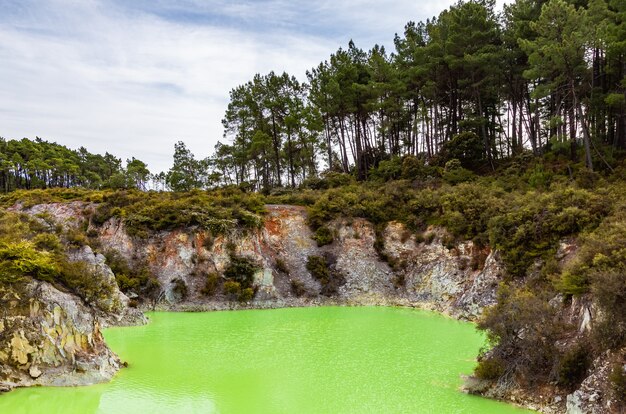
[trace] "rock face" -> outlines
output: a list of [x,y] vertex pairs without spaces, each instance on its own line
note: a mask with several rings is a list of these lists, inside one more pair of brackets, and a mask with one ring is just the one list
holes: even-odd
[[[145,316],[139,310],[129,307],[129,298],[120,291],[116,281],[115,276],[110,267],[106,265],[106,259],[102,254],[94,253],[91,247],[86,245],[74,250],[70,251],[69,257],[72,261],[85,263],[89,272],[100,279],[103,284],[109,284],[114,287],[110,296],[102,299],[92,308],[99,321],[103,327],[112,326],[123,326],[145,324],[146,320]],[[107,309],[106,313],[100,309]]]
[[48,283],[34,281],[20,288],[2,290],[0,300],[4,314],[0,326],[0,385],[5,389],[20,386],[43,385],[81,385],[108,381],[120,367],[119,358],[108,349],[101,334],[101,323],[91,308],[82,303],[78,297],[58,290]]
[[590,375],[583,381],[578,390],[567,396],[566,403],[567,414],[598,414],[618,412],[615,408],[619,405],[612,399],[610,393],[611,387],[609,379],[609,375],[612,368],[609,359],[609,354],[607,353],[596,359],[593,363]]
[[[93,384],[110,380],[120,367],[120,360],[107,346],[101,333],[101,328],[106,326],[133,325],[146,323],[146,319],[140,311],[128,307],[129,299],[118,288],[113,271],[106,265],[104,256],[96,253],[88,246],[68,250],[68,259],[73,262],[82,262],[87,273],[101,284],[111,286],[110,295],[88,304],[77,295],[62,291],[49,283],[33,280],[24,285],[0,286],[0,308],[3,312],[0,321],[0,392],[16,387],[39,385],[69,386]],[[37,205],[25,211],[45,222],[67,228],[77,227],[85,220],[84,215],[90,208],[90,204],[76,202],[64,204]]]
[[[262,228],[257,231],[237,232],[214,238],[206,232],[198,229],[183,229],[158,233],[147,239],[129,238],[120,220],[111,219],[98,229],[102,249],[115,250],[130,262],[140,260],[148,265],[163,287],[161,306],[172,309],[196,308],[209,309],[240,306],[221,297],[206,298],[201,293],[208,273],[221,274],[229,263],[231,255],[245,256],[255,261],[261,267],[255,276],[257,292],[251,306],[298,306],[316,303],[378,304],[419,306],[433,309],[466,319],[474,319],[486,305],[495,303],[495,291],[501,272],[501,265],[496,254],[485,249],[479,250],[469,241],[449,247],[442,244],[445,233],[440,229],[430,229],[430,241],[420,241],[400,223],[390,223],[382,233],[382,252],[374,248],[377,237],[373,225],[364,219],[340,219],[328,224],[335,236],[333,244],[318,247],[306,222],[306,211],[303,207],[270,205]],[[306,269],[307,257],[321,254],[329,259],[334,269],[344,276],[345,282],[331,299],[320,295],[321,285]],[[188,293],[185,299],[176,294],[176,281],[183,281]],[[305,294],[297,297],[290,288],[295,280],[305,288]]]
[[[102,226],[94,229],[98,232],[102,250],[114,250],[131,263],[146,262],[163,287],[161,306],[168,308],[192,307],[198,305],[214,308],[240,306],[225,303],[224,298],[205,298],[200,292],[204,286],[206,273],[222,273],[233,254],[252,258],[262,268],[255,276],[257,291],[252,306],[293,306],[323,302],[355,304],[395,304],[430,308],[461,318],[474,319],[484,307],[495,302],[495,291],[503,268],[497,254],[486,248],[479,249],[470,242],[450,245],[443,244],[446,234],[442,229],[431,228],[422,236],[411,234],[401,223],[389,223],[379,236],[379,251],[375,248],[377,237],[374,226],[364,219],[339,219],[327,225],[335,235],[332,245],[318,247],[306,222],[306,210],[296,206],[268,205],[263,227],[257,231],[239,231],[213,238],[208,232],[192,228],[157,233],[146,240],[129,237],[121,220],[111,219]],[[65,226],[79,226],[94,207],[90,203],[74,202],[32,206],[24,211],[32,215],[48,217]],[[345,282],[332,299],[319,296],[321,286],[306,269],[307,258],[313,255],[324,255],[330,259],[335,269],[345,277]],[[87,246],[77,253],[77,260],[88,262],[107,279],[113,278],[101,255],[94,254]],[[295,297],[290,286],[294,280],[300,282],[306,290],[304,297]],[[176,280],[183,281],[189,294],[184,298],[176,293]],[[129,299],[120,293],[115,299],[125,305]],[[133,323],[133,316],[112,323]],[[285,266],[276,266],[279,261]]]
[[403,276],[406,284],[406,296],[409,301],[425,304],[433,309],[447,313],[459,318],[473,319],[481,313],[483,308],[495,303],[495,292],[502,273],[502,265],[497,254],[486,248],[478,248],[470,241],[448,246],[443,244],[445,233],[440,229],[429,229],[426,233],[426,241],[417,242],[415,235],[408,234],[404,226],[398,223],[392,223],[387,226],[384,235],[385,253],[399,263],[402,269],[398,273]]

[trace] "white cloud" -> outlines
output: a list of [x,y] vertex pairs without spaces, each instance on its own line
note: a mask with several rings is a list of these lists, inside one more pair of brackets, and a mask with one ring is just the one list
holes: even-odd
[[[169,169],[174,142],[183,139],[197,156],[207,156],[222,134],[221,120],[227,104],[229,90],[249,80],[257,72],[286,71],[299,77],[353,37],[360,47],[367,48],[376,42],[392,47],[393,33],[401,32],[407,20],[421,20],[436,14],[452,2],[411,1],[381,2],[370,0],[299,2],[275,0],[260,3],[206,2],[195,0],[185,2],[153,2],[163,13],[148,13],[142,8],[132,9],[106,1],[47,0],[25,5],[16,1],[11,16],[0,21],[0,133],[4,138],[41,137],[72,147],[86,146],[92,152],[110,152],[123,158],[137,157],[147,162],[152,171]],[[168,18],[168,13],[175,17],[182,13],[192,14],[190,18]],[[212,16],[213,20],[201,20],[202,16]]]

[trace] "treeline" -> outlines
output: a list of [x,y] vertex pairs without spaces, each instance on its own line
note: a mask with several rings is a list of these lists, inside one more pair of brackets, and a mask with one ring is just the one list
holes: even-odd
[[626,69],[625,48],[626,31],[624,2],[619,0],[520,0],[504,7],[502,14],[496,14],[492,0],[475,0],[457,3],[430,21],[406,24],[403,35],[396,35],[392,54],[377,45],[365,52],[352,42],[306,73],[308,82],[302,84],[288,74],[256,75],[253,80],[232,90],[224,121],[226,143],[217,143],[214,155],[206,162],[213,169],[213,182],[221,184],[247,184],[258,190],[297,185],[317,173],[317,168],[324,165],[328,170],[353,174],[362,181],[383,161],[410,155],[418,157],[426,164],[441,165],[454,157],[473,169],[492,169],[501,160],[528,151],[537,156],[549,151],[561,151],[574,162],[584,162],[589,169],[610,169],[614,150],[626,148]]
[[124,188],[131,188],[146,189],[148,182],[152,179],[145,163],[135,158],[127,160],[124,168],[120,159],[108,153],[104,155],[90,153],[83,147],[73,150],[61,145],[37,138],[33,141],[25,138],[20,140],[6,140],[0,136],[0,187],[4,193],[18,189],[38,189],[56,187],[65,188],[80,187],[92,189],[107,188],[119,189]]
[[38,137],[34,141],[24,138],[20,140],[10,140],[0,137],[0,191],[6,193],[16,190],[24,190],[55,188],[116,189],[160,190],[187,191],[197,188],[208,188],[218,181],[210,171],[208,160],[196,160],[194,156],[187,148],[183,142],[176,143],[174,147],[173,165],[167,172],[151,173],[144,162],[134,157],[127,159],[124,166],[121,159],[107,152],[103,155],[90,153],[83,147],[75,150],[53,142],[49,142]]
[[111,154],[95,155],[82,148],[75,150],[41,140],[8,141],[0,138],[0,187],[4,192],[20,189],[56,187],[129,188],[182,191],[237,185],[246,190],[263,191],[315,183],[323,173],[347,173],[362,181],[381,177],[417,179],[400,173],[406,160],[414,171],[446,166],[449,161],[478,173],[486,173],[518,155],[541,157],[549,152],[568,159],[573,171],[581,164],[591,170],[613,170],[618,156],[626,147],[626,7],[623,0],[518,0],[497,14],[492,0],[460,1],[427,22],[408,22],[402,35],[395,35],[393,53],[377,45],[366,52],[352,42],[306,73],[306,83],[288,74],[255,75],[252,80],[232,90],[223,122],[225,139],[208,158],[196,159],[182,141],[175,144],[173,166],[169,171],[151,175],[143,162],[134,158],[123,162]]

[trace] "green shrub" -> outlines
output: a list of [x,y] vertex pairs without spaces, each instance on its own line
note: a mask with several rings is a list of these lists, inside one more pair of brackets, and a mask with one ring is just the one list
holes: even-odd
[[443,144],[440,154],[438,154],[438,158],[444,163],[449,160],[455,159],[466,168],[474,168],[482,163],[484,156],[484,146],[481,138],[476,133],[467,131],[455,135],[448,141]]
[[306,267],[307,269],[315,279],[323,283],[327,282],[330,278],[330,271],[326,259],[322,256],[317,256],[313,255],[308,257]]
[[[556,285],[559,290],[568,294],[581,294],[590,290],[595,274],[601,279],[608,273],[623,271],[623,263],[626,263],[626,220],[626,214],[619,209],[615,214],[604,220],[597,229],[582,236],[579,240],[581,246],[574,260],[570,261],[564,268],[561,278],[557,280]],[[602,290],[600,282],[597,287]]]
[[578,187],[585,189],[594,189],[598,183],[601,177],[597,172],[591,171],[585,168],[578,171],[575,176],[575,180]]
[[257,194],[244,192],[235,188],[224,188],[205,192],[197,190],[183,193],[124,191],[107,192],[91,218],[93,224],[100,225],[112,217],[117,217],[124,222],[129,235],[144,238],[156,231],[169,230],[176,228],[196,226],[215,234],[223,234],[235,228],[251,229],[260,227],[261,215],[265,212],[263,196]]
[[219,287],[220,278],[218,274],[214,272],[212,272],[207,275],[205,285],[201,290],[201,293],[206,296],[212,296],[216,294]]
[[320,282],[322,288],[320,293],[325,296],[331,296],[337,293],[338,288],[345,283],[345,278],[341,273],[331,268],[330,259],[326,257],[313,255],[308,257],[306,267],[314,278]]
[[569,390],[573,390],[582,382],[591,363],[590,352],[589,348],[583,342],[566,351],[559,362],[558,368],[557,381],[559,385]]
[[539,190],[547,190],[549,187],[552,180],[552,174],[544,170],[543,165],[537,164],[534,169],[527,174],[527,180],[529,185],[533,188]]
[[[596,269],[590,273],[591,281],[591,290],[598,307],[601,311],[600,316],[593,327],[593,335],[596,342],[601,345],[602,349],[618,349],[622,347],[626,344],[626,265],[620,264],[614,268],[602,270]],[[626,252],[626,248],[622,249]]]
[[139,261],[131,265],[121,254],[114,250],[109,250],[103,253],[106,259],[106,264],[110,267],[114,274],[119,287],[124,293],[132,292],[144,296],[151,289],[147,289],[150,279],[154,278],[145,262]]
[[368,176],[369,180],[376,180],[384,182],[401,178],[403,167],[403,163],[401,157],[394,157],[388,160],[381,160],[377,167],[370,169]]
[[224,282],[223,286],[224,292],[230,300],[234,300],[239,297],[240,294],[242,289],[241,288],[241,284],[238,282],[232,280],[228,280]]
[[496,358],[485,358],[480,360],[474,370],[474,375],[478,378],[488,380],[497,380],[504,374],[505,370],[505,364],[500,360]]
[[514,276],[523,276],[531,263],[536,259],[541,257],[548,258],[553,256],[559,241],[564,237],[574,234],[597,225],[602,217],[607,212],[607,208],[601,196],[586,191],[569,188],[559,188],[549,193],[531,192],[511,200],[514,204],[505,212],[494,214],[488,223],[489,238],[491,246],[500,250],[508,272]]
[[461,162],[457,159],[452,159],[446,162],[442,176],[443,180],[452,185],[454,185],[473,180],[475,176],[473,172],[465,168],[463,168]]
[[49,252],[43,251],[38,251],[33,243],[28,241],[14,241],[0,244],[0,282],[9,283],[13,283],[22,280],[26,275],[42,281],[53,282],[60,276],[60,269],[55,259]]
[[71,228],[66,231],[64,236],[69,246],[75,248],[79,248],[88,244],[89,242],[87,237],[84,232],[77,228]]
[[317,229],[312,237],[316,242],[318,247],[331,244],[334,238],[333,233],[327,226],[322,226]]
[[626,403],[626,373],[624,370],[624,365],[621,363],[616,363],[612,368],[611,372],[609,376],[609,380],[616,400],[623,404]]
[[230,262],[224,271],[223,275],[227,280],[231,280],[239,283],[241,288],[248,288],[252,286],[254,279],[254,275],[259,268],[259,266],[252,260],[246,257],[233,255],[230,258]]
[[348,185],[352,184],[356,181],[353,176],[349,174],[333,172],[326,172],[322,174],[322,179],[324,183],[325,187],[322,188],[331,188],[344,187]]
[[32,240],[38,250],[44,250],[55,253],[59,253],[63,251],[63,247],[60,240],[57,235],[49,233],[40,233],[35,236]]
[[119,304],[113,303],[111,299],[115,290],[114,284],[107,282],[104,276],[95,272],[91,266],[84,262],[74,262],[63,260],[60,264],[61,268],[57,280],[72,291],[82,298],[88,303],[92,304],[105,311],[110,311]]
[[[555,344],[563,329],[563,325],[558,319],[556,309],[549,304],[548,299],[553,296],[551,292],[543,292],[539,295],[526,288],[516,288],[501,284],[497,294],[497,304],[485,310],[477,325],[480,330],[486,331],[489,344],[492,348],[489,352],[488,359],[501,362],[505,368],[505,373],[512,374],[519,380],[531,384],[547,381],[550,377],[550,373],[557,359],[558,352]],[[486,366],[481,368],[490,373],[492,367]]]
[[253,288],[248,287],[248,288],[241,289],[241,291],[237,299],[241,302],[248,302],[252,300],[254,298],[255,292]]
[[401,174],[401,178],[410,180],[414,180],[419,178],[423,178],[426,176],[427,170],[424,164],[423,160],[417,158],[417,157],[408,155],[404,157],[402,161]]
[[307,292],[305,284],[301,280],[297,279],[292,279],[290,283],[291,292],[296,296],[299,297],[304,296]]

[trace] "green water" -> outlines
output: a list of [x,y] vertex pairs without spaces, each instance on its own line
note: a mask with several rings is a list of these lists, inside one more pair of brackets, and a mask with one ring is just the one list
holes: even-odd
[[471,324],[458,322],[431,313],[407,309],[362,307],[358,308],[311,308],[202,313],[150,313],[151,322],[148,326],[108,329],[105,333],[108,344],[130,365],[116,376],[112,382],[88,387],[20,389],[0,397],[0,413],[54,414],[127,413],[470,413],[520,413],[525,411],[504,404],[459,393],[461,373],[470,373],[474,365],[473,359],[484,341]]

